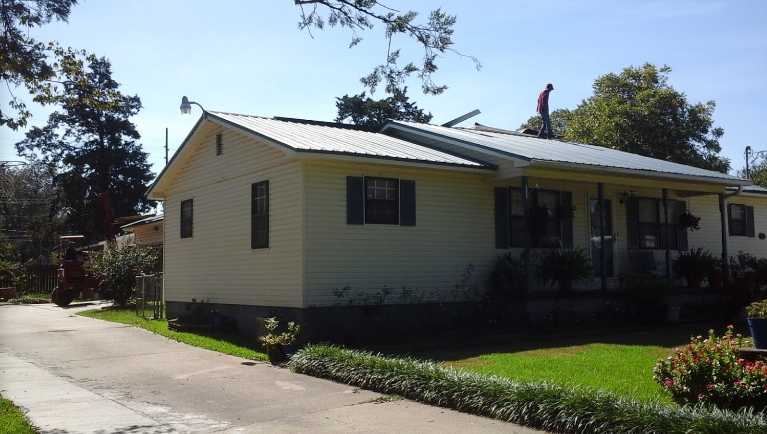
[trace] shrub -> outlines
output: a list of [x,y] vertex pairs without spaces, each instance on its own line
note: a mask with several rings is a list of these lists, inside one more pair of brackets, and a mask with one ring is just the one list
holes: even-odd
[[498,257],[492,270],[489,277],[489,290],[487,295],[491,298],[496,299],[504,299],[510,297],[519,297],[525,295],[526,279],[527,278],[523,262],[519,259],[514,257],[510,252]]
[[690,344],[683,347],[667,358],[659,361],[654,369],[654,379],[678,402],[682,404],[701,403],[714,405],[720,408],[731,409],[750,407],[760,411],[767,408],[767,364],[760,362],[750,362],[739,358],[737,350],[746,346],[745,339],[740,335],[734,334],[733,327],[729,326],[723,336],[719,337],[711,330],[705,340],[702,336],[694,337]]
[[545,285],[557,283],[561,293],[568,293],[572,288],[573,282],[579,280],[587,278],[592,275],[592,265],[589,257],[582,248],[568,250],[564,249],[553,250],[542,255],[538,268],[538,274]]
[[292,321],[287,324],[287,329],[282,332],[278,332],[279,324],[279,320],[275,317],[273,317],[264,319],[264,328],[266,333],[259,337],[259,341],[266,347],[285,346],[291,345],[295,342],[297,337],[300,332],[300,326]]
[[155,271],[159,261],[159,256],[157,250],[151,247],[135,246],[126,246],[121,248],[114,248],[92,255],[91,267],[100,279],[101,287],[108,289],[116,305],[125,306],[135,287],[135,275]]
[[636,402],[608,393],[577,388],[567,388],[545,383],[523,383],[504,378],[479,374],[440,366],[434,363],[398,358],[386,358],[367,352],[349,350],[333,346],[311,345],[302,349],[292,357],[289,365],[294,371],[329,379],[388,394],[394,394],[426,403],[560,433],[735,433],[764,433],[767,428],[767,418],[747,410],[736,412],[708,408],[701,406],[676,408],[661,404]]
[[746,307],[746,314],[748,318],[757,319],[767,319],[767,299],[758,301],[752,303]]
[[704,278],[715,265],[716,260],[710,252],[701,248],[699,248],[680,253],[673,263],[673,270],[677,275],[685,277],[687,282],[688,288],[699,288]]

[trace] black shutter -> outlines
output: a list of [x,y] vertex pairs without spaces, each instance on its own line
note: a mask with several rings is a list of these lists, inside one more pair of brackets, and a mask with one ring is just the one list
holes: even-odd
[[399,183],[400,205],[400,225],[405,226],[416,226],[416,200],[415,181],[411,180],[400,180]]
[[633,197],[626,198],[626,214],[627,230],[628,248],[639,248],[639,231],[638,224],[639,218],[638,211],[638,199]]
[[[678,234],[679,239],[679,243],[678,250],[689,250],[688,241],[688,229],[680,226],[678,221],[675,222]],[[682,208],[682,212],[687,212],[687,207],[685,202],[679,202]]]
[[727,219],[728,233],[731,237],[733,234],[732,213],[732,210],[733,204],[727,204]]
[[[262,248],[269,248],[269,181],[264,181],[252,185],[251,198],[251,248],[255,249]],[[262,188],[264,192],[264,205],[262,210],[257,210],[256,201],[259,188]]]
[[189,199],[181,201],[180,208],[180,238],[189,238],[193,236],[193,199]]
[[494,189],[495,205],[495,230],[496,248],[505,249],[509,247],[509,234],[510,196],[508,188],[498,187]]
[[360,225],[364,223],[364,181],[363,177],[354,177],[350,176],[346,178],[347,180],[347,224],[351,224]]
[[574,213],[572,201],[572,192],[564,191],[560,193],[560,216],[559,216],[561,228],[561,240],[564,248],[573,248],[573,213]]
[[746,206],[746,235],[753,238],[755,235],[754,209],[753,206]]

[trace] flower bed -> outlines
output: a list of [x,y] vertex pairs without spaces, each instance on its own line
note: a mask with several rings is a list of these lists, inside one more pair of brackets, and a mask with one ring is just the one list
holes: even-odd
[[767,362],[746,360],[740,356],[740,349],[748,345],[743,337],[734,333],[731,325],[721,338],[711,330],[707,338],[699,336],[692,339],[691,343],[679,349],[671,356],[658,362],[654,370],[655,378],[672,396],[680,404],[702,403],[711,404],[721,408],[732,409],[751,407],[760,411],[767,408]]
[[691,433],[767,433],[767,417],[748,410],[736,412],[701,406],[676,408],[657,404],[636,402],[608,393],[576,388],[567,388],[546,383],[525,383],[443,367],[431,362],[422,362],[409,359],[387,358],[370,353],[322,345],[310,345],[297,352],[288,364],[294,371],[337,381],[388,394],[394,394],[426,403],[560,433]]

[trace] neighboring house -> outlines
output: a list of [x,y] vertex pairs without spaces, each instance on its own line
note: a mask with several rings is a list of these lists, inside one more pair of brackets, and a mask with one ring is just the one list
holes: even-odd
[[[494,260],[503,253],[560,246],[583,248],[593,256],[597,278],[580,286],[597,289],[618,287],[620,275],[642,265],[663,276],[678,251],[700,246],[717,254],[742,250],[767,257],[767,243],[760,234],[767,231],[767,201],[743,179],[724,174],[596,146],[540,139],[514,132],[480,126],[473,129],[390,121],[379,134],[344,125],[284,118],[270,118],[206,111],[150,189],[149,198],[164,201],[167,218],[164,254],[165,292],[170,317],[190,309],[193,300],[210,302],[221,312],[236,316],[245,331],[255,326],[255,319],[269,314],[298,320],[314,332],[352,334],[369,323],[374,307],[386,306],[385,320],[405,326],[405,317],[434,318],[440,313],[482,289]],[[701,230],[690,232],[679,229],[676,217],[686,209],[701,217]],[[525,215],[535,209],[537,230],[527,227]],[[720,201],[726,212],[719,216]]]
[[117,238],[118,246],[127,245],[152,246],[161,248],[163,244],[163,239],[164,235],[163,228],[163,214],[158,215],[152,215],[122,226],[120,228],[123,234]]

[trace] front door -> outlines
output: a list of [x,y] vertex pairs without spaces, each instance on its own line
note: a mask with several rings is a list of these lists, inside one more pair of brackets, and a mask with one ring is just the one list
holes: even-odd
[[[598,200],[592,199],[590,202],[590,233],[592,262],[595,276],[601,276],[601,252],[604,248],[605,264],[605,274],[609,277],[614,275],[614,243],[612,214],[611,201],[608,199],[604,199],[601,209],[604,210],[604,219],[600,224],[600,209]],[[601,246],[601,235],[604,235],[604,246]]]

